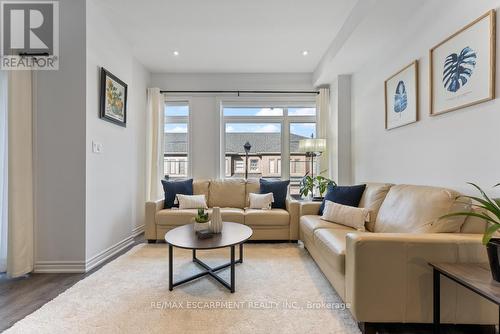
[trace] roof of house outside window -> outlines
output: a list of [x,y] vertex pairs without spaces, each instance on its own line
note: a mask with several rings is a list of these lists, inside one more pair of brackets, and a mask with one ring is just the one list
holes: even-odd
[[[244,155],[245,153],[243,146],[247,141],[251,144],[250,154],[260,154],[264,153],[271,154],[281,154],[281,133],[226,133],[226,152],[230,154],[240,155]],[[165,133],[165,154],[187,154],[187,133]],[[308,138],[306,137],[294,134],[290,134],[290,153],[300,153],[298,150],[299,140]]]

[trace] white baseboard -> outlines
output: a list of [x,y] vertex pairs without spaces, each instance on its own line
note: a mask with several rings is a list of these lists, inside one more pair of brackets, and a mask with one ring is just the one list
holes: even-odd
[[134,243],[134,238],[138,235],[144,232],[144,224],[133,229],[132,234],[126,238],[96,255],[86,261],[39,261],[34,264],[34,273],[86,273],[107,260]]
[[134,241],[134,235],[131,235],[123,240],[108,248],[91,258],[86,261],[85,265],[85,269],[87,272],[91,270],[105,261],[118,253],[129,246],[133,245]]
[[144,233],[145,229],[145,224],[138,226],[133,229],[132,232],[132,236],[135,237],[143,233]]
[[85,261],[40,261],[35,263],[34,268],[35,273],[85,273]]

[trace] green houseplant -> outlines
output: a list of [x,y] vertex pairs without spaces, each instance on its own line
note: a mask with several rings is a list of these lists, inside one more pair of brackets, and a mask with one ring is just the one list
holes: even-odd
[[[317,176],[313,178],[309,175],[305,175],[302,179],[300,183],[300,188],[299,192],[301,196],[306,197],[310,194],[313,198],[313,200],[323,200],[323,194],[327,191],[328,186],[337,184],[333,181],[323,176]],[[315,187],[317,189],[320,196],[318,197],[314,197],[314,191]]]
[[210,221],[208,212],[206,212],[204,208],[199,208],[195,217],[194,218],[194,230],[197,231],[208,230],[210,225]]
[[[482,243],[486,246],[491,270],[494,280],[500,282],[500,238],[493,238],[494,233],[500,229],[500,199],[493,199],[488,196],[484,190],[474,183],[468,183],[478,190],[481,196],[481,197],[461,195],[457,197],[457,200],[464,198],[472,200],[472,206],[481,210],[477,212],[472,211],[468,212],[458,212],[445,215],[440,218],[459,216],[476,217],[482,219],[488,223],[488,226],[482,238]],[[500,185],[500,183],[493,186],[496,187]]]

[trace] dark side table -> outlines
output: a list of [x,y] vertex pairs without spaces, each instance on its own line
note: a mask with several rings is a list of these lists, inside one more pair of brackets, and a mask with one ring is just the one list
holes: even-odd
[[[491,274],[488,264],[470,264],[448,263],[428,263],[433,269],[433,314],[434,334],[440,333],[440,276],[442,275],[483,297],[500,306],[500,283],[493,280]],[[500,319],[500,308],[499,310],[499,321]]]

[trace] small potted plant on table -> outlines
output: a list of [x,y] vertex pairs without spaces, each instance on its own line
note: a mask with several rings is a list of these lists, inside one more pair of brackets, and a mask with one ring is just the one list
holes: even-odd
[[209,230],[210,225],[209,214],[203,208],[199,208],[197,212],[197,214],[194,218],[194,230],[197,232],[202,231]]

